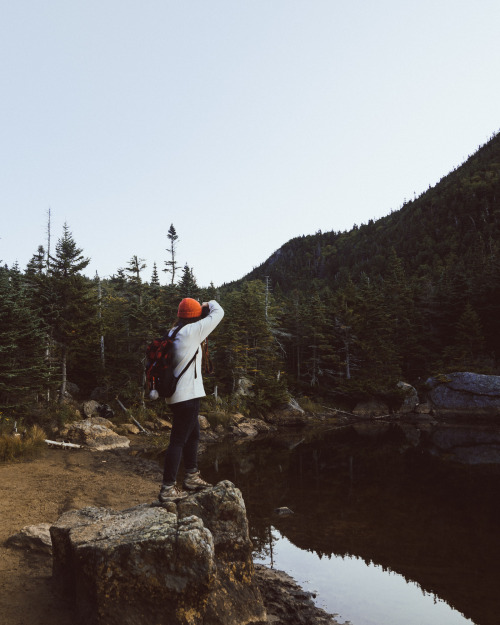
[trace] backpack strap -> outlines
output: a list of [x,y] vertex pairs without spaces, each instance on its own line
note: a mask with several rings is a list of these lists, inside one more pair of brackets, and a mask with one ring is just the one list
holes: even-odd
[[[193,362],[198,354],[199,348],[198,348],[194,355],[184,368],[177,378],[178,379],[186,372],[189,367]],[[195,378],[197,378],[197,374],[196,369],[195,367]]]
[[[170,330],[166,333],[162,339],[163,340],[168,339],[166,338],[174,339],[176,339],[175,338],[180,330],[183,326],[179,325],[175,327],[173,331],[171,330]],[[172,334],[169,333],[172,331]]]
[[[198,347],[194,355],[187,364],[181,372],[177,377],[178,381],[187,370],[193,362],[198,354],[199,349]],[[169,337],[173,341],[180,330],[183,326],[182,325],[180,326],[176,326],[171,335],[167,333],[166,337]],[[197,378],[197,374],[196,367],[195,368],[195,378]]]

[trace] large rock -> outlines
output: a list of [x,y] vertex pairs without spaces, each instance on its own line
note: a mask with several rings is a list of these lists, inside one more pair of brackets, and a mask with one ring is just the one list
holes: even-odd
[[95,416],[99,416],[100,403],[94,400],[89,400],[84,402],[82,408],[85,416],[88,418]]
[[404,413],[414,412],[416,409],[419,403],[418,393],[414,387],[407,383],[401,381],[396,385],[404,395],[403,401],[397,411],[397,412]]
[[100,417],[95,417],[72,423],[68,429],[66,437],[71,442],[86,446],[93,450],[101,451],[119,448],[125,448],[130,445],[130,441],[127,437],[118,435],[111,428],[112,424],[107,420]]
[[426,385],[430,389],[428,400],[436,417],[462,417],[469,418],[486,417],[490,418],[500,417],[500,376],[484,375],[466,372],[456,372],[427,379]]
[[338,621],[330,614],[315,606],[313,599],[316,595],[304,591],[287,573],[256,564],[256,576],[269,616],[269,623],[276,625],[340,625]]
[[240,491],[227,481],[173,504],[145,504],[120,512],[105,509],[89,508],[65,513],[50,530],[53,543],[53,576],[59,587],[75,601],[80,620],[87,625],[242,625],[261,622],[266,618],[264,606],[255,580],[245,507]]
[[8,538],[6,542],[7,546],[25,550],[49,554],[52,553],[52,545],[50,533],[50,524],[46,523],[42,523],[37,525],[26,526],[17,533]]
[[210,428],[210,424],[207,418],[203,415],[199,415],[198,418],[201,431],[202,430],[209,430]]
[[273,428],[269,424],[260,419],[246,418],[244,418],[237,421],[235,419],[231,424],[231,433],[238,437],[247,437],[252,438],[256,436],[260,433],[268,433]]
[[213,536],[217,572],[207,604],[203,625],[242,625],[265,620],[266,616],[261,596],[254,578],[254,568],[252,556],[253,547],[249,536],[245,505],[240,491],[230,481],[223,481],[213,488],[201,492],[179,502],[178,507],[179,518],[185,518],[191,515],[200,518]]

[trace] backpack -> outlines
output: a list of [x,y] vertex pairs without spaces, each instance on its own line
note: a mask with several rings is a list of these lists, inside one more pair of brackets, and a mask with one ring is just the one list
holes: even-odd
[[146,377],[150,392],[151,399],[156,399],[158,396],[164,398],[170,398],[174,393],[180,377],[184,374],[195,359],[198,353],[198,349],[192,358],[177,377],[174,374],[174,341],[177,334],[182,326],[177,326],[169,337],[168,333],[162,338],[154,339],[148,346],[146,350]]

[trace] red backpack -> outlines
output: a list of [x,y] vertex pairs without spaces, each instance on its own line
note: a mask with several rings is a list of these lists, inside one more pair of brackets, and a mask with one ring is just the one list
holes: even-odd
[[168,334],[161,338],[154,339],[148,346],[146,350],[146,377],[150,391],[157,391],[159,397],[169,398],[174,394],[179,379],[184,374],[195,359],[199,349],[177,377],[174,374],[174,341],[177,334],[182,326],[177,326],[169,337]]

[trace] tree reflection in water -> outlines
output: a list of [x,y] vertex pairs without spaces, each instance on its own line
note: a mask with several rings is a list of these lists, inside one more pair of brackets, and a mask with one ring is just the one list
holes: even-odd
[[[415,582],[426,592],[438,597],[478,625],[497,625],[499,612],[498,581],[500,503],[498,499],[500,480],[500,467],[496,465],[464,466],[431,456],[423,446],[411,447],[398,426],[368,424],[365,429],[315,430],[243,443],[227,442],[210,447],[203,459],[203,473],[213,482],[230,479],[242,490],[247,507],[251,533],[257,554],[270,554],[273,546],[270,531],[272,525],[294,546],[320,556],[353,556],[404,576],[406,580]],[[275,509],[285,505],[295,512],[289,516],[276,516]]]

